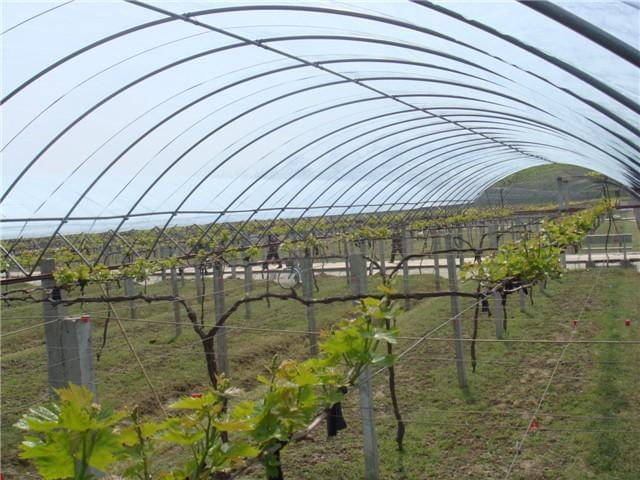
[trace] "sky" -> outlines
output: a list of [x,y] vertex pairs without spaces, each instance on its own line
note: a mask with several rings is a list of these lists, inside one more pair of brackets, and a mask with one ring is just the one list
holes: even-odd
[[[148,22],[165,19],[166,15],[121,1],[76,1],[67,2],[2,1],[2,98],[15,93],[0,106],[2,122],[2,191],[0,236],[37,235],[53,232],[138,228],[170,221],[179,224],[242,219],[259,209],[256,218],[271,216],[282,207],[287,215],[355,212],[389,208],[398,201],[407,204],[397,208],[471,200],[495,181],[522,168],[552,162],[570,163],[595,169],[626,183],[624,164],[638,162],[638,136],[576,96],[590,101],[638,129],[638,114],[602,92],[530,53],[445,15],[407,1],[304,2],[332,12],[250,9],[220,12],[224,7],[264,5],[268,2],[146,2],[175,13],[220,10],[195,17],[216,31],[181,20],[167,21],[115,38],[70,59],[16,92],[23,83],[67,55],[98,40]],[[515,1],[491,2],[448,1],[436,3],[520,40],[588,73],[634,102],[640,103],[639,69],[614,54]],[[640,4],[636,1],[560,3],[565,8],[638,49],[640,40]],[[397,24],[345,15],[353,12],[390,20]],[[243,39],[261,40],[263,46],[242,43]],[[278,1],[276,5],[295,6],[301,2]],[[26,218],[52,221],[23,222]]]

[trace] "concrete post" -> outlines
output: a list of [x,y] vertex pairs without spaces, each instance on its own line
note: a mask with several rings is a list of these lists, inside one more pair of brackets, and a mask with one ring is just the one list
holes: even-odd
[[386,270],[385,249],[385,244],[386,240],[384,238],[379,240],[380,248],[380,265],[381,275],[383,278],[386,274]]
[[199,305],[202,299],[203,294],[202,275],[201,265],[196,265],[194,268],[194,276],[196,295],[196,303]]
[[349,244],[347,240],[344,240],[344,244],[345,266],[345,273],[347,284],[348,285],[352,284],[351,283],[351,276],[349,258],[350,253],[349,252]]
[[[124,290],[126,296],[131,296],[135,295],[135,288],[133,279],[129,278],[124,278]],[[130,319],[136,319],[137,315],[135,301],[131,300],[129,303],[130,311]]]
[[[69,383],[85,386],[96,395],[95,376],[91,345],[91,324],[78,319],[65,318],[66,308],[61,305],[54,306],[49,303],[43,303],[43,311],[46,347],[47,348],[49,389],[50,395],[55,396],[54,389],[67,387]],[[61,292],[57,287],[54,279],[44,279],[42,283],[43,288],[52,290],[52,299],[61,299]],[[44,259],[41,263],[41,273],[52,273],[55,269],[55,262],[51,259]]]
[[[300,259],[302,281],[303,297],[307,300],[311,300],[313,297],[313,261],[312,257],[306,255]],[[307,312],[307,316],[310,350],[312,356],[317,356],[319,352],[318,349],[318,337],[316,331],[315,305],[311,304],[306,307]]]
[[[167,247],[160,247],[160,259],[164,259],[170,256],[168,252],[168,251]],[[161,269],[161,279],[163,282],[166,281],[166,274],[165,269],[163,266]]]
[[[440,269],[439,254],[435,254],[432,256],[434,264],[435,288],[437,291],[441,290]],[[440,247],[440,237],[434,237],[432,243],[432,251],[438,251]]]
[[495,224],[491,224],[488,228],[488,232],[489,246],[490,248],[497,249],[498,247],[498,238],[497,227]]
[[[213,291],[215,314],[215,319],[217,323],[224,313],[224,285],[223,270],[224,266],[222,262],[218,261],[213,263]],[[227,349],[226,329],[222,328],[215,334],[215,349],[217,364],[220,371],[227,375],[229,374],[228,356]]]
[[[458,227],[457,231],[457,235],[460,240],[460,248],[464,248],[464,243],[462,242],[463,238],[463,234],[462,227]],[[458,251],[458,259],[460,267],[464,266],[464,252],[460,251],[459,253]]]
[[[454,343],[458,380],[459,386],[462,388],[466,387],[466,377],[463,353],[462,328],[460,314],[459,297],[453,295],[450,297],[452,317],[452,322],[454,337]],[[451,234],[445,235],[445,247],[449,252],[447,255],[447,262],[449,286],[449,290],[453,292],[458,292],[456,263],[454,254],[451,250],[453,249],[453,243]]]
[[495,321],[496,335],[496,339],[503,339],[504,333],[504,312],[502,306],[502,300],[501,295],[497,292],[492,293],[493,301],[493,308]]
[[[251,264],[247,262],[244,267],[244,291],[246,297],[250,296],[252,290],[253,284],[253,268]],[[250,303],[245,303],[245,319],[251,319],[251,308]]]
[[[173,301],[174,320],[175,326],[175,335],[178,336],[181,334],[182,328],[180,318],[180,306],[177,301]],[[170,275],[172,295],[175,297],[179,297],[179,291],[177,275],[177,270],[175,266],[172,266],[170,270]]]
[[[403,262],[403,293],[407,296],[410,292],[409,263],[408,259]],[[408,232],[406,228],[403,227],[402,236],[402,257],[405,258],[410,254],[410,232]],[[408,311],[411,307],[411,301],[407,298],[404,302],[404,309]]]
[[519,306],[520,312],[524,313],[526,310],[526,295],[522,287],[519,291]]
[[[371,372],[368,365],[362,371],[358,380],[360,411],[364,439],[365,473],[364,480],[378,480],[379,476],[379,460],[377,442],[375,431],[375,425],[373,395],[371,383]],[[359,295],[363,295],[367,293],[366,265],[362,255],[356,254],[349,255],[349,262],[351,266],[351,284],[353,294]]]

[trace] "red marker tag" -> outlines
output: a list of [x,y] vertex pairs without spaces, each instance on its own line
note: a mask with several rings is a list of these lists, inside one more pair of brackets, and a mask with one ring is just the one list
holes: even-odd
[[202,393],[192,393],[190,394],[191,398],[202,398]]
[[529,429],[531,433],[535,433],[538,431],[539,427],[539,423],[537,419],[537,418],[534,417],[531,422],[530,427]]
[[630,319],[626,319],[625,318],[624,323],[626,327],[630,327],[631,325],[631,321]]
[[[82,314],[82,316],[80,318],[81,322],[86,323],[88,323],[90,319],[90,316],[87,314]],[[1,478],[0,480],[2,480]]]
[[576,329],[577,328],[578,320],[572,320],[572,325],[573,329]]

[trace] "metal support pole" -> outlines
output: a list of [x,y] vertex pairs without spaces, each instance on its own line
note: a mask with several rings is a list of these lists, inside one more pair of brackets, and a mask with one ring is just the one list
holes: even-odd
[[489,247],[495,249],[499,248],[498,247],[498,238],[497,227],[494,223],[488,226]]
[[[409,260],[405,258],[410,254],[410,239],[409,237],[410,233],[403,226],[402,233],[402,258],[406,260],[403,261],[403,293],[407,296],[410,292],[409,265]],[[411,302],[407,297],[404,302],[404,308],[408,311],[411,307]]]
[[496,339],[503,339],[504,333],[504,312],[502,306],[502,299],[500,293],[496,292],[492,293],[493,299],[493,307],[495,320],[496,334]]
[[386,276],[386,271],[385,250],[385,244],[386,240],[384,238],[379,240],[380,248],[380,264],[381,276],[384,277]]
[[[439,259],[439,254],[434,254],[433,257],[434,266],[435,286],[436,291],[441,290],[440,264]],[[440,237],[434,237],[432,243],[432,251],[438,251],[440,247]]]
[[[462,242],[463,238],[463,234],[462,227],[458,227],[457,232],[457,237],[461,240],[460,243],[461,248],[463,248],[464,243]],[[458,260],[461,268],[464,264],[464,252],[460,251],[458,253]]]
[[[90,322],[77,319],[65,318],[66,308],[61,305],[55,306],[45,302],[43,308],[46,349],[47,347],[49,389],[50,395],[55,396],[54,389],[67,387],[69,383],[85,386],[96,395],[95,376],[91,345],[91,326]],[[51,297],[55,299],[61,299],[61,291],[57,288],[54,278],[41,280],[43,288],[52,290]],[[55,269],[55,262],[51,259],[44,259],[41,263],[41,273],[52,273]]]
[[351,283],[351,276],[349,258],[350,253],[349,252],[349,245],[348,241],[344,240],[344,244],[345,266],[345,273],[347,284],[348,285],[352,284]]
[[[313,297],[313,261],[312,257],[306,255],[300,259],[302,281],[303,297],[307,300],[311,300]],[[318,349],[318,338],[316,330],[315,305],[311,304],[306,307],[307,312],[307,316],[310,350],[312,356],[317,356],[319,352]]]
[[196,265],[194,268],[194,277],[195,281],[196,299],[198,306],[202,300],[203,293],[202,276],[202,271],[200,265]]
[[[167,253],[167,248],[165,247],[161,247],[160,250],[160,258],[163,259],[167,258],[169,256]],[[164,282],[166,279],[166,274],[165,269],[163,266],[161,269],[161,280]]]
[[[222,262],[216,261],[213,265],[213,291],[215,314],[215,319],[217,323],[224,313],[224,285],[223,270],[224,266]],[[217,363],[220,371],[228,376],[229,370],[227,348],[226,329],[220,328],[215,336],[215,350]]]
[[[180,306],[178,302],[174,300],[173,303],[174,318],[175,328],[175,335],[178,336],[181,334],[182,328],[180,318]],[[179,297],[179,292],[176,266],[172,266],[170,271],[170,275],[172,295],[175,297]]]
[[[358,382],[360,410],[364,440],[365,468],[365,480],[378,480],[379,476],[379,462],[377,442],[375,431],[375,425],[373,395],[371,383],[371,372],[368,365],[362,371],[359,377]],[[367,293],[366,265],[363,256],[355,253],[349,256],[349,262],[351,266],[351,284],[353,294],[359,295],[363,295]]]
[[237,277],[237,268],[235,263],[234,263],[230,265],[231,273],[231,279],[235,280]]
[[[131,296],[135,295],[135,288],[133,279],[129,278],[124,278],[124,290],[126,296]],[[129,303],[130,311],[130,318],[133,319],[137,318],[136,306],[135,301],[131,300]]]
[[[253,286],[253,267],[248,261],[244,267],[244,287],[245,297],[250,296]],[[245,305],[245,319],[251,319],[251,309],[250,304],[248,301]]]
[[[462,328],[460,314],[459,297],[452,295],[450,297],[454,338],[454,343],[458,380],[459,386],[462,388],[466,387],[466,377],[463,353]],[[445,248],[449,251],[446,256],[447,260],[449,287],[450,291],[455,292],[458,290],[456,265],[455,258],[453,251],[453,243],[451,234],[445,235]]]

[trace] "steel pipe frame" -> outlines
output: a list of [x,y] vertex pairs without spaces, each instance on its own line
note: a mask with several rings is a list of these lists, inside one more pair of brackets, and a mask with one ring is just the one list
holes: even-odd
[[[4,194],[0,202],[4,199],[15,185],[26,172],[37,160],[49,148],[67,131],[101,105],[123,91],[140,82],[142,78],[146,79],[155,74],[155,72],[161,71],[181,63],[184,63],[185,59],[170,63],[166,66],[156,70],[149,74],[147,74],[132,82],[106,97],[100,102],[89,109],[79,117],[78,117],[51,141],[49,143],[30,163],[22,173],[17,177]],[[140,141],[154,130],[167,121],[183,111],[194,104],[193,102],[173,113],[170,117],[165,118],[160,124],[157,124],[146,132],[117,157],[107,167],[101,174],[97,176],[91,184],[74,204],[65,218],[69,216],[88,192],[102,177],[106,172],[109,169],[127,152]],[[223,89],[230,88],[235,85],[255,78],[255,75],[248,79],[244,79],[216,90],[215,93],[207,94],[210,96],[223,90]],[[231,46],[226,46],[206,51],[206,54],[217,53],[229,49]],[[322,86],[333,85],[343,83],[351,82],[351,80],[344,80],[337,82],[331,82]],[[203,53],[201,53],[184,58],[192,59],[202,57]],[[281,97],[284,98],[293,95],[300,91],[295,92],[291,92]],[[63,225],[61,224],[57,229],[57,230],[52,236],[53,238]],[[161,176],[156,178],[156,181],[152,186],[167,172],[165,171]],[[460,85],[466,88],[475,89],[475,87],[462,85]],[[497,92],[496,93],[497,96],[503,96],[506,98],[510,98]],[[146,195],[150,189],[147,189],[144,195]],[[243,113],[243,115],[252,111],[252,110]],[[256,76],[264,76],[264,74],[259,74]],[[437,80],[432,80],[435,82],[441,82]],[[259,107],[254,107],[254,109],[258,108],[262,105],[257,106]],[[282,67],[286,69],[291,67]],[[275,69],[280,71],[283,69]],[[238,45],[243,47],[244,45]],[[386,94],[385,97],[389,97]]]
[[[225,51],[248,46],[256,43],[250,39],[245,39],[238,43],[234,43],[199,52],[169,63],[131,81],[105,97],[77,117],[57,134],[29,163],[14,180],[0,198],[1,203],[31,167],[61,138],[76,125],[103,105],[129,89],[158,74],[178,66],[203,57]],[[502,76],[484,67],[451,55],[416,46],[403,44],[386,40],[356,37],[332,35],[326,35],[323,39],[338,39],[344,41],[356,41],[387,45],[426,53],[473,66],[497,76]],[[318,35],[301,35],[295,36],[276,37],[260,40],[260,46],[264,46],[273,42],[311,39],[315,39]],[[305,62],[296,58],[306,66],[310,66],[320,69],[327,72],[320,62]],[[349,77],[340,74],[343,80]],[[350,78],[348,82],[355,83]],[[4,99],[0,104],[4,103]]]
[[[469,88],[469,86],[463,85],[462,86]],[[499,93],[498,95],[500,95]],[[223,48],[224,48],[224,47],[223,46]],[[217,50],[217,49],[216,48],[216,50]],[[216,53],[217,53],[217,52],[216,51]],[[174,63],[175,63],[175,62],[174,61]],[[497,92],[496,91],[496,93],[497,93]],[[508,99],[508,96],[507,97]],[[525,101],[525,103],[526,103],[526,102]]]
[[[453,69],[422,62],[412,61],[385,59],[380,60],[363,58],[352,58],[350,59],[339,59],[322,61],[317,63],[324,64],[355,63],[359,62],[378,63],[386,63],[419,66],[455,73],[473,78],[489,83],[498,84],[464,72]],[[141,118],[161,105],[198,85],[198,84],[189,87],[169,97],[158,103],[131,121],[108,138],[74,169],[67,179],[72,175],[91,158],[123,131]],[[240,79],[237,83],[232,83],[230,88],[249,81],[269,75],[307,67],[307,65],[293,65],[279,68]],[[205,100],[218,93],[218,88],[211,93],[202,96],[182,107],[165,118],[151,129],[151,132],[166,122],[200,102]],[[45,203],[44,201],[36,210],[36,212],[40,210]],[[53,192],[54,193],[64,184],[60,184]],[[453,98],[466,98],[464,97],[450,96]],[[470,100],[479,100],[466,97]],[[40,116],[41,112],[36,116]],[[25,126],[21,131],[27,127]]]
[[[543,145],[543,146],[546,144],[540,144],[538,145]],[[249,221],[251,218],[250,216],[250,218]],[[284,208],[286,208],[285,206]],[[535,143],[535,142],[534,141],[534,143]],[[296,151],[296,153],[297,153],[297,152]],[[286,182],[285,181],[285,183],[286,183]],[[276,191],[277,191],[277,190],[276,189]],[[233,202],[232,201],[232,203],[233,203]],[[259,209],[260,209],[260,208],[259,207]],[[276,218],[277,218],[277,217],[276,216]]]
[[[504,148],[493,145],[482,144],[471,146],[473,150],[462,152],[447,158],[432,165],[431,165],[421,172],[430,171],[429,177],[433,176],[444,168],[447,168],[449,162],[456,158],[478,153],[497,148]],[[419,164],[429,163],[445,155],[447,155],[460,149],[454,149],[437,155],[434,157],[429,157],[425,160],[421,161]],[[359,214],[348,213],[349,209],[342,213],[342,217],[348,214],[353,217],[352,220],[357,220],[364,209],[360,210]],[[377,208],[375,211],[366,213],[374,215],[381,213],[381,208]],[[498,155],[509,153],[507,152],[501,152],[495,154],[490,161],[493,162]],[[461,165],[465,166],[477,160],[474,154],[474,158]],[[443,166],[438,170],[432,172],[433,168],[439,165]],[[387,203],[392,196],[388,196],[382,203]],[[410,174],[412,170],[409,170],[399,177]],[[410,203],[411,203],[411,200],[404,199],[401,194],[400,198]],[[349,190],[344,190],[343,195],[347,193]],[[330,210],[326,209],[325,215]],[[387,183],[387,187],[393,183]],[[314,228],[317,222],[311,227]],[[298,220],[298,221],[302,219],[302,215]],[[377,196],[372,197],[377,199]],[[395,203],[400,203],[396,201]]]
[[[364,148],[368,148],[373,143],[379,140],[387,138],[386,136],[365,144],[346,154],[333,163],[327,166],[301,188],[300,188],[296,194],[292,196],[288,202],[283,208],[285,208],[294,201],[296,197],[306,189],[310,184],[332,168],[337,163],[352,154]],[[348,175],[352,170],[373,159],[386,151],[413,141],[431,137],[443,133],[448,133],[454,131],[458,131],[458,129],[451,129],[442,131],[431,133],[418,137],[405,140],[399,143],[395,143],[391,146],[368,157],[354,167],[347,171]],[[393,160],[398,157],[416,148],[423,147],[430,144],[461,136],[472,135],[471,131],[443,138],[433,139],[410,148],[398,154],[393,156],[385,161]],[[292,176],[287,179],[285,183],[294,178],[300,171],[332,151],[330,149],[304,166]],[[271,219],[271,223],[264,229],[267,231],[274,226],[283,210],[282,210]],[[289,231],[292,231],[303,216],[310,210],[310,206],[306,206],[298,219],[294,223],[293,228]],[[283,183],[266,198],[262,206],[285,184]],[[315,199],[310,205],[315,204],[326,191],[326,189],[318,196]],[[253,216],[244,221],[243,228],[252,220]],[[320,219],[334,206],[329,206],[324,213],[319,216]],[[382,164],[377,164],[375,168],[366,173],[369,173],[382,166]],[[361,135],[349,139],[348,142],[361,138]],[[435,151],[441,148],[449,147],[451,145],[444,145],[433,150]],[[482,141],[487,142],[489,141],[478,139],[471,139],[474,141]],[[357,184],[358,181],[351,183],[352,186]],[[232,238],[229,245],[236,239]],[[258,240],[264,237],[264,232]],[[344,172],[340,178],[345,177]],[[317,225],[317,221],[312,228]],[[430,127],[435,125],[427,125]]]
[[[601,107],[596,108],[597,104],[577,95],[572,91],[558,86],[541,76],[512,64],[501,58],[479,48],[433,30],[400,21],[357,12],[348,12],[320,7],[260,5],[256,6],[230,7],[222,9],[211,9],[187,13],[185,16],[192,17],[237,11],[266,10],[299,11],[311,11],[319,13],[347,16],[393,25],[436,37],[465,47],[494,59],[510,67],[514,68],[534,77],[575,98],[606,115],[613,115],[612,120],[618,116]],[[430,8],[504,40],[519,48],[531,53],[560,68],[638,113],[640,113],[640,107],[630,99],[581,70],[544,53],[537,49],[518,40],[503,34],[479,22],[470,21],[456,13],[425,1],[411,0],[421,6]],[[177,18],[168,17],[141,24],[121,31],[98,40],[70,54],[45,68],[29,79],[0,101],[0,106],[21,90],[47,73],[79,55],[118,38],[141,30],[177,20]]]
[[[230,156],[227,157],[223,162],[218,165],[200,180],[196,186],[189,192],[181,202],[177,209],[172,213],[171,217],[167,222],[163,228],[167,228],[167,227],[176,213],[191,195],[216,171],[234,156],[241,151],[262,138],[276,130],[294,122],[292,120],[275,129],[274,129],[258,137],[250,142]],[[256,106],[255,106],[232,119],[208,134],[182,154],[169,168],[171,168],[187,154],[214,133],[233,121],[265,105],[300,92],[303,91],[307,91],[314,88],[320,88],[321,86],[317,86],[313,87],[308,87],[294,92],[290,92],[285,95]],[[160,176],[159,175],[134,205],[131,210],[132,211],[153,186],[169,171],[166,169]],[[335,82],[331,82],[322,86],[335,85]],[[424,112],[424,109],[415,109],[423,112]],[[348,81],[342,81],[338,83],[343,83]],[[423,81],[430,81],[428,80],[420,79]],[[304,118],[305,118],[311,114],[307,114]],[[466,87],[472,89],[474,87]]]
[[[426,0],[410,0],[411,2],[438,12],[491,35],[509,43],[540,58],[549,63],[561,69],[601,92],[638,114],[640,114],[640,106],[627,96],[619,92],[582,70],[540,50],[520,40],[509,35],[504,34],[478,21],[470,20],[459,14],[446,8]],[[543,77],[531,71],[521,70],[555,87],[581,101],[587,104],[593,103],[592,102],[563,87],[559,87]],[[614,113],[610,112],[613,116],[618,117]],[[629,123],[623,120],[624,123]]]
[[622,58],[636,67],[640,67],[640,52],[633,47],[592,24],[562,8],[550,2],[541,0],[530,1],[516,0],[521,4],[551,19],[576,32]]
[[[83,118],[84,118],[90,113],[97,108],[106,101],[109,99],[103,99],[103,101],[102,101],[97,104],[84,114],[71,124],[66,128],[51,142],[50,143],[47,147],[37,155],[35,159],[31,162],[29,166],[27,166],[27,169],[22,171],[21,173],[15,180],[4,195],[3,196],[2,198],[3,200],[13,187],[20,179],[24,174],[37,159],[38,158],[59,138],[67,131]],[[154,75],[159,71],[166,69],[166,66],[161,69],[158,69],[153,72],[152,72],[141,78],[146,79]],[[130,84],[124,87],[123,87],[113,94],[112,95],[114,96],[129,88],[133,85],[130,82]],[[137,79],[139,80],[133,81],[135,82],[134,84],[140,83],[141,79]],[[184,59],[179,61],[177,62],[179,63],[183,63]],[[261,45],[267,41],[261,41],[260,43]],[[201,56],[202,56],[202,53],[196,55]],[[291,39],[295,37],[287,37]],[[240,46],[245,46],[246,44],[246,43],[242,45]],[[175,66],[176,62],[173,62],[175,64],[171,66]],[[220,47],[223,48],[228,48],[228,46],[226,47]],[[494,73],[495,75],[495,72],[491,72]],[[110,98],[112,98],[111,95]]]
[[[301,150],[297,150],[299,151],[293,152],[296,154]],[[251,220],[252,217],[250,217],[248,221],[247,219],[247,223],[250,219]],[[356,137],[353,138],[359,138],[360,136]],[[327,169],[326,169],[322,172],[327,171]],[[277,193],[277,189],[275,192],[274,190],[274,195],[276,191]],[[229,205],[231,205],[235,202],[233,202]],[[257,209],[260,210],[260,209],[261,208]],[[311,163],[313,163],[312,161]],[[228,206],[227,208],[229,208]],[[312,141],[312,143],[313,143],[313,142]],[[304,147],[303,146],[303,148],[304,148]],[[327,151],[327,153],[328,153],[328,152]],[[314,161],[315,161],[315,160],[314,159]],[[280,187],[279,186],[279,188],[280,188]],[[263,204],[264,206],[264,203]],[[223,212],[224,212],[224,211],[223,210]],[[276,218],[277,220],[277,217]],[[274,220],[275,220],[275,219],[274,218]],[[216,219],[216,221],[217,221],[217,220]],[[215,225],[215,222],[214,223]]]

